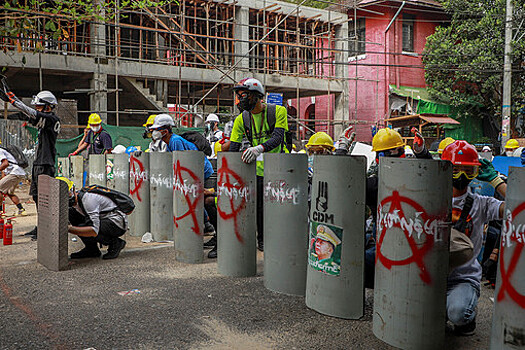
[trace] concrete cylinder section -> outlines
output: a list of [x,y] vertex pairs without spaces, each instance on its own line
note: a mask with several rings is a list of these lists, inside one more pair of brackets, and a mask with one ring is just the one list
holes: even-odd
[[381,157],[379,167],[375,280],[374,295],[373,332],[381,340],[391,345],[405,349],[444,349],[446,312],[446,287],[448,272],[448,252],[450,232],[449,218],[452,202],[452,165],[448,162],[436,160],[414,160]]
[[306,305],[317,312],[336,317],[350,319],[358,319],[364,315],[364,275],[365,185],[366,157],[329,156],[315,156],[313,166],[314,175],[312,180],[310,218],[307,255],[308,259],[306,293]]
[[508,181],[508,187],[505,202],[505,213],[503,222],[496,289],[490,349],[522,349],[525,344],[525,254],[523,250],[525,243],[525,168],[510,167]]
[[130,236],[141,236],[150,231],[150,192],[149,169],[149,153],[143,152],[138,156],[132,155],[131,154],[129,166],[129,193],[135,204],[135,209],[129,218],[130,226]]
[[56,176],[65,177],[69,179],[71,177],[70,168],[70,159],[67,157],[58,157],[57,159],[57,163]]
[[114,185],[113,189],[117,191],[121,192],[125,194],[129,194],[129,180],[130,168],[129,166],[130,162],[130,158],[127,154],[123,153],[124,154],[117,154],[113,155],[113,175],[114,179],[113,184]]
[[174,244],[177,260],[188,263],[201,263],[203,260],[203,235],[204,213],[204,184],[203,180],[204,172],[204,154],[199,151],[178,151],[173,153],[173,211],[174,233]]
[[106,159],[105,155],[91,154],[89,157],[89,185],[96,185],[94,184],[100,185],[106,187],[107,183],[106,182]]
[[304,233],[308,232],[308,175],[307,171],[308,163],[308,158],[306,154],[269,153],[265,155],[264,194],[264,226],[265,230],[264,278],[264,286],[273,291],[293,295],[305,295],[306,279],[308,236]]
[[173,240],[173,179],[172,154],[164,152],[152,152],[149,156],[150,168],[149,166],[150,176],[150,219],[151,217],[150,231],[155,241]]
[[114,166],[114,162],[115,154],[106,154],[106,187],[113,189],[115,188]]
[[242,162],[240,153],[230,153],[220,152],[218,162],[217,188],[218,196],[218,270],[222,275],[234,277],[244,277],[255,276],[257,271],[256,260],[256,168],[255,162],[248,164]]
[[82,156],[71,156],[70,159],[70,178],[73,182],[74,183],[76,188],[79,189],[83,187],[84,159]]

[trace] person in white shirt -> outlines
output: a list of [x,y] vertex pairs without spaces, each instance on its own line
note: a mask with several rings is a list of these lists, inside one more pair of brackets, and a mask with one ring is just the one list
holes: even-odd
[[2,177],[0,180],[0,193],[5,196],[8,196],[11,200],[18,208],[18,215],[22,216],[27,215],[25,210],[22,205],[18,196],[14,194],[15,191],[19,183],[24,179],[26,174],[24,170],[18,165],[13,155],[4,149],[0,147],[0,172],[2,172]]

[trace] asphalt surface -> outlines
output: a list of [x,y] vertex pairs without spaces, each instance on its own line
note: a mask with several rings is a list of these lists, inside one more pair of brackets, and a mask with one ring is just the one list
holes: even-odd
[[[80,260],[71,264],[69,271],[51,272],[36,262],[36,243],[19,235],[31,228],[35,221],[34,206],[27,204],[33,215],[17,219],[13,246],[0,246],[0,349],[268,349],[392,349],[372,334],[372,313],[373,291],[367,289],[365,316],[360,320],[344,320],[322,315],[305,307],[304,298],[283,295],[267,290],[263,284],[263,253],[258,254],[259,276],[251,278],[228,278],[218,274],[216,261],[206,259],[204,264],[192,265],[176,262],[172,244],[143,244],[136,238],[128,238],[129,243],[118,259],[107,261],[99,259]],[[447,349],[487,349],[490,335],[493,290],[483,288],[478,308],[477,331],[473,337],[457,337],[447,332]],[[140,294],[121,295],[117,292],[139,289]],[[82,244],[70,242],[70,251],[78,250]]]

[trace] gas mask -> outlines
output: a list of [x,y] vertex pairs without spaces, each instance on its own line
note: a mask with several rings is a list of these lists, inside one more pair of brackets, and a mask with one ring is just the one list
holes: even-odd
[[101,129],[101,125],[96,125],[98,126],[91,126],[91,130],[95,133],[98,133]]
[[248,92],[244,92],[242,95],[239,95],[239,108],[250,112],[256,107],[258,100],[258,98],[252,94]]
[[68,203],[69,207],[73,207],[76,203],[75,193],[74,195],[74,193],[70,193],[69,200],[68,198]]
[[505,151],[506,156],[508,157],[512,157],[514,153],[514,151],[510,150],[512,151]]
[[211,123],[207,123],[205,126],[205,131],[208,135],[211,132],[212,128]]
[[152,132],[147,128],[145,128],[145,129],[142,136],[145,139],[152,138]]
[[162,131],[158,130],[154,130],[153,132],[152,130],[151,136],[154,141],[156,141],[161,140],[163,136]]
[[463,190],[468,187],[468,186],[472,180],[468,179],[466,175],[465,174],[461,174],[457,179],[455,177],[453,180],[453,187],[459,190]]

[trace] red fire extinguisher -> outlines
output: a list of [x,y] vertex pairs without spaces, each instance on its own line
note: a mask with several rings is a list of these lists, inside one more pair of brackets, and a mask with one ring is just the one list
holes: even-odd
[[11,220],[14,218],[12,217],[7,219],[7,222],[4,226],[4,236],[3,245],[12,245],[12,236],[13,226],[11,222]]
[[3,239],[4,235],[4,220],[3,216],[0,215],[0,239]]

